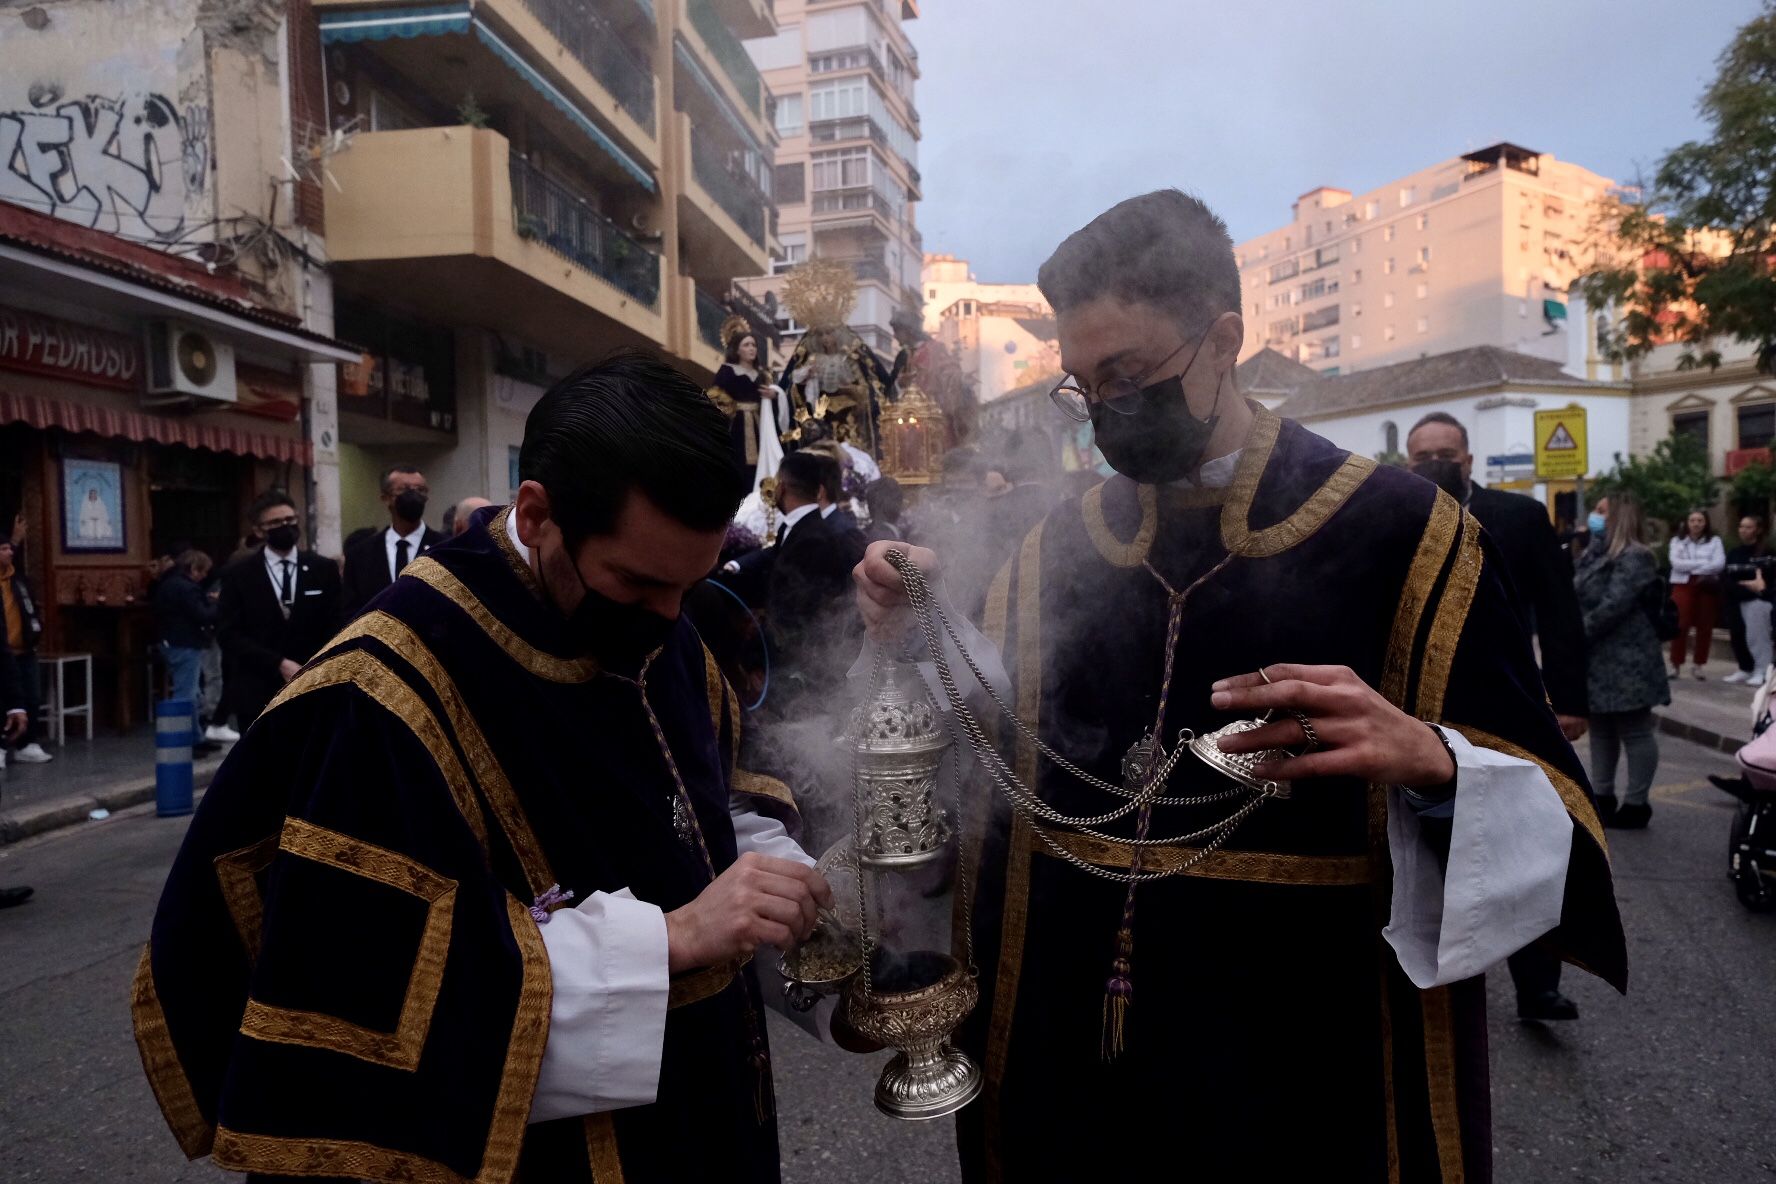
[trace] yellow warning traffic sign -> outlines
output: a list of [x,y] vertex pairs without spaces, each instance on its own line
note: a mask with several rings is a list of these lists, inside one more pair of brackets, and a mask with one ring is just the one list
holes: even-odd
[[1566,479],[1582,477],[1588,475],[1587,421],[1585,408],[1573,406],[1552,410],[1537,410],[1534,414],[1536,439],[1535,458],[1536,476],[1541,479]]

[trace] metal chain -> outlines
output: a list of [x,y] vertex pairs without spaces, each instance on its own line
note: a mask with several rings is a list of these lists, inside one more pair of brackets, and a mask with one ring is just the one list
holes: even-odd
[[[1188,835],[1127,840],[1090,829],[1156,803],[1158,787],[1164,784],[1186,746],[1181,743],[1158,767],[1145,786],[1133,791],[1089,774],[1050,748],[1002,701],[956,633],[942,607],[931,594],[922,572],[899,549],[890,549],[885,557],[899,574],[954,716],[992,781],[1015,808],[1030,818],[1052,822],[1093,838],[1139,848],[1173,846],[1207,837],[1205,847],[1176,868],[1150,873],[1122,873],[1092,865],[1065,851],[1038,825],[1035,830],[1058,856],[1100,878],[1125,883],[1169,878],[1189,870],[1225,842],[1241,821],[1276,792],[1239,787],[1194,799],[1174,799],[1180,804],[1203,804],[1249,794],[1249,798],[1230,816]],[[1131,799],[1127,805],[1092,818],[1069,816],[1050,807],[1008,767],[961,696],[937,632],[938,622],[992,702],[1051,762],[1091,785]],[[1191,585],[1181,596],[1167,588],[1175,612],[1181,612],[1181,601],[1229,563],[1231,555]]]

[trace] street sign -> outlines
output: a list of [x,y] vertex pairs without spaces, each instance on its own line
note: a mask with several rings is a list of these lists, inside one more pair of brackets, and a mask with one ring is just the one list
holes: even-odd
[[1535,429],[1535,468],[1538,479],[1567,479],[1584,477],[1589,471],[1586,410],[1577,406],[1551,410],[1538,410],[1534,413]]

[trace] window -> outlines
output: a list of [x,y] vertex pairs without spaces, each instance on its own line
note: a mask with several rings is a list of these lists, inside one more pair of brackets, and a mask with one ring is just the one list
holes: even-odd
[[1384,228],[1384,241],[1391,242],[1395,240],[1397,229],[1395,225],[1391,223]]
[[776,129],[780,136],[800,136],[804,131],[803,111],[803,95],[798,93],[777,96]]
[[1672,436],[1690,437],[1707,449],[1709,444],[1709,410],[1698,410],[1672,414]]
[[1776,403],[1762,403],[1739,407],[1737,411],[1738,447],[1744,449],[1767,447],[1776,436]]
[[1353,269],[1351,281],[1354,284],[1361,283],[1363,274],[1361,269]]
[[1364,210],[1364,216],[1365,220],[1372,220],[1378,217],[1380,209],[1380,202],[1376,200],[1366,202]]
[[1396,265],[1394,257],[1390,257],[1385,261],[1384,268],[1384,273],[1389,275],[1394,274]]
[[1422,246],[1418,249],[1417,256],[1419,263],[1426,264],[1431,261],[1431,247],[1427,246]]
[[1428,297],[1428,284],[1421,282],[1416,286],[1416,296],[1419,300]]
[[1300,325],[1302,333],[1327,327],[1339,323],[1340,307],[1336,304],[1318,309],[1303,315]]
[[1384,340],[1392,342],[1395,338],[1395,327],[1390,323],[1384,330]]
[[938,290],[935,288],[927,288],[927,298],[933,300],[937,299],[938,295]]
[[807,259],[807,251],[806,236],[801,234],[783,234],[782,239],[783,252],[780,258],[773,260],[773,275],[791,270]]
[[869,85],[863,77],[823,82],[810,87],[808,94],[810,120],[817,121],[866,116],[869,112],[868,95]]
[[806,49],[811,54],[829,50],[865,46],[880,39],[870,13],[866,8],[860,6],[810,13],[806,21]]
[[1361,252],[1362,246],[1362,235],[1357,235],[1350,241],[1350,248],[1353,255]]
[[1352,304],[1352,314],[1353,318],[1362,316],[1362,306],[1360,302]]
[[1421,334],[1428,332],[1428,318],[1424,317],[1417,318],[1416,328],[1417,332]]
[[1340,355],[1340,338],[1335,336],[1321,340],[1321,357],[1326,358],[1332,358]]
[[1362,337],[1357,334],[1350,334],[1350,349],[1355,350],[1360,349],[1362,345]]
[[868,148],[860,146],[814,153],[812,160],[812,191],[817,192],[845,188],[860,188],[870,185],[870,153]]
[[1384,294],[1383,303],[1383,308],[1392,308],[1394,305],[1394,293],[1390,291]]
[[1274,265],[1270,270],[1269,277],[1271,284],[1293,277],[1299,273],[1299,266],[1297,260],[1291,259]]
[[751,40],[746,47],[755,64],[760,71],[791,67],[800,63],[803,59],[801,28],[798,24],[779,27],[775,37]]
[[1403,187],[1399,192],[1399,207],[1405,208],[1417,200],[1417,195],[1418,191],[1416,186]]
[[1385,453],[1395,454],[1399,453],[1399,430],[1397,424],[1393,421],[1386,421],[1383,425],[1383,449]]
[[1324,222],[1325,233],[1329,234],[1333,233],[1333,221],[1329,219]]
[[1428,229],[1428,213],[1421,213],[1417,218],[1417,229],[1421,231]]
[[789,164],[782,164],[774,166],[773,191],[778,204],[796,204],[806,201],[805,178],[805,164],[800,162]]

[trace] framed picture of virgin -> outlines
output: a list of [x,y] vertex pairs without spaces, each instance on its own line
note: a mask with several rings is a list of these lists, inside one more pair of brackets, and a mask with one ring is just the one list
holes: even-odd
[[127,549],[122,465],[115,462],[65,457],[61,462],[62,508],[62,544],[65,553],[124,553]]

